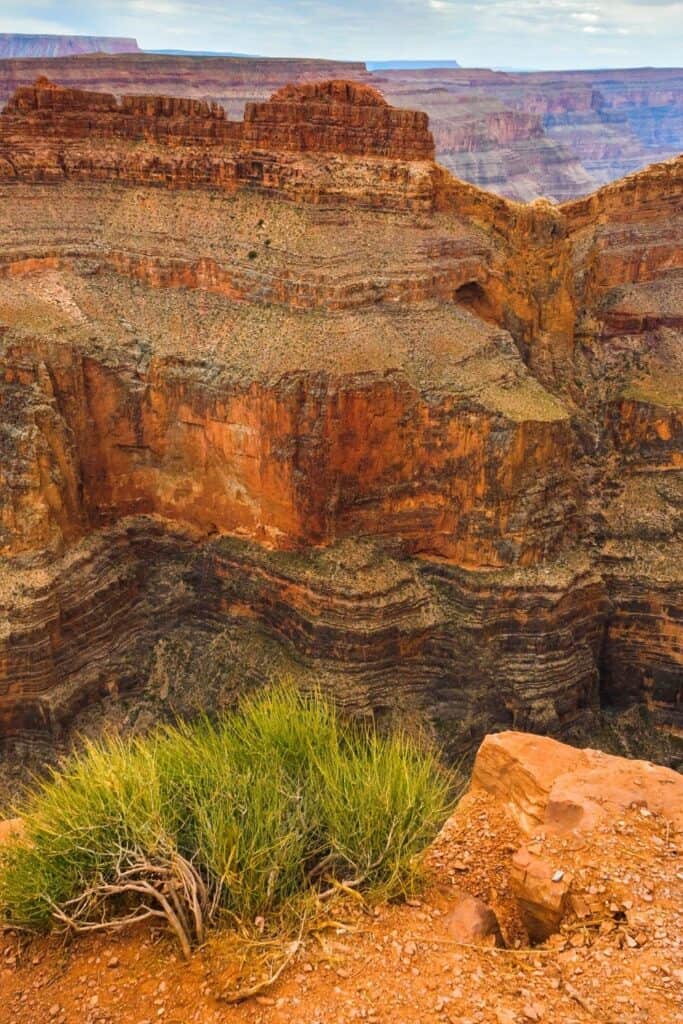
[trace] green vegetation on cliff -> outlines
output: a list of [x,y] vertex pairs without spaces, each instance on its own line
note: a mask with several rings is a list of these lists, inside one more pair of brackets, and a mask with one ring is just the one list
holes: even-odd
[[318,695],[305,696],[285,685],[244,701],[238,711],[215,722],[207,720],[164,728],[143,739],[110,739],[94,744],[36,788],[19,810],[26,829],[0,856],[0,905],[8,922],[37,930],[58,924],[76,931],[110,927],[126,921],[159,916],[171,927],[186,954],[211,925],[226,922],[250,923],[260,918],[277,928],[291,915],[343,888],[365,893],[368,898],[394,897],[411,891],[419,877],[419,855],[445,820],[451,805],[452,780],[433,755],[401,733],[384,738],[371,729],[343,724],[334,709]]

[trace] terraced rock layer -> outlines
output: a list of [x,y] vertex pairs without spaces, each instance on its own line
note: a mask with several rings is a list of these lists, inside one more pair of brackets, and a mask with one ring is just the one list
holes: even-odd
[[648,165],[683,152],[683,71],[679,68],[515,73],[495,72],[483,69],[438,69],[383,72],[376,84],[393,104],[419,107],[429,113],[439,160],[457,176],[510,197],[527,201],[540,194],[563,202]]
[[138,53],[27,60],[0,61],[0,103],[9,99],[18,86],[31,85],[40,72],[63,86],[107,91],[116,95],[159,93],[221,104],[232,121],[242,119],[246,103],[265,101],[274,91],[290,83],[340,78],[375,85],[392,104],[429,113],[439,161],[459,178],[522,202],[542,195],[561,202],[583,194],[622,175],[683,151],[683,80],[680,69],[646,69],[514,74],[473,69],[439,68],[368,72],[362,63],[169,56]]
[[40,83],[19,90],[0,120],[0,551],[0,733],[19,750],[59,744],[103,714],[132,726],[170,713],[222,706],[274,673],[320,681],[352,711],[429,723],[454,752],[504,726],[568,734],[589,726],[600,701],[646,704],[669,731],[681,729],[681,286],[680,254],[682,161],[662,164],[572,204],[519,206],[459,182],[435,163],[425,116],[393,109],[367,86],[334,81],[284,89],[234,122],[211,104],[161,97],[116,98]]

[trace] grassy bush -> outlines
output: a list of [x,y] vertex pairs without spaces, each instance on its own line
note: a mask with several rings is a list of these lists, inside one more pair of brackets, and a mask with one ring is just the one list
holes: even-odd
[[402,734],[382,738],[375,731],[342,724],[332,706],[319,696],[303,696],[290,686],[280,686],[242,703],[238,711],[222,719],[162,728],[142,740],[109,739],[89,746],[60,771],[38,786],[17,813],[25,819],[26,831],[0,854],[0,905],[8,922],[33,929],[47,929],[57,920],[83,931],[150,916],[166,917],[187,951],[191,942],[202,938],[206,927],[223,919],[250,922],[259,916],[281,925],[288,914],[301,912],[301,900],[320,900],[341,884],[380,899],[410,892],[419,877],[419,856],[447,816],[452,803],[452,779],[433,755]]

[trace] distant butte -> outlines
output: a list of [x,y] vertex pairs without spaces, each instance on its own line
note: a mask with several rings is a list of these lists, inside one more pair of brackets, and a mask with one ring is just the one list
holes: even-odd
[[453,755],[488,732],[507,728],[588,736],[601,706],[646,708],[671,744],[682,730],[683,264],[681,257],[683,158],[657,165],[569,204],[515,204],[456,179],[435,162],[426,115],[392,107],[368,84],[336,80],[283,87],[233,120],[219,106],[193,97],[115,96],[40,81],[18,88],[0,119],[0,728],[6,750],[41,752],[107,720],[144,724],[172,713],[220,708],[273,673],[318,683],[352,712],[428,723]]

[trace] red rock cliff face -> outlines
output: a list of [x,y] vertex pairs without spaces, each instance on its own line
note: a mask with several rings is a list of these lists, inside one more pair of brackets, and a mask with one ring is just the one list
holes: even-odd
[[161,94],[217,102],[225,108],[231,121],[242,119],[246,103],[263,101],[287,83],[343,79],[372,84],[395,106],[424,110],[429,114],[439,161],[459,178],[517,200],[528,201],[540,195],[561,202],[590,192],[597,186],[651,163],[678,154],[683,148],[683,80],[679,69],[660,69],[512,74],[471,69],[440,69],[368,72],[363,64],[306,60],[270,60],[259,58],[196,58],[138,53],[37,61],[5,60],[0,66],[0,103],[8,99],[18,87],[32,84],[40,72],[63,86],[110,92],[116,95]]
[[382,156],[403,160],[433,160],[434,146],[425,113],[392,109],[374,88],[340,80],[282,89],[267,102],[247,105],[244,122],[228,122],[220,105],[176,97],[125,96],[119,103],[113,95],[59,87],[41,77],[34,86],[19,88],[5,108],[5,128],[11,130],[11,115],[18,117],[17,129],[21,134],[65,140],[109,138],[156,141],[163,144],[212,145],[237,149],[265,149],[280,152],[330,152],[356,156]]
[[[652,169],[574,204],[518,206],[457,181],[431,161],[432,144],[425,116],[392,108],[372,89],[338,81],[285,89],[235,122],[212,104],[171,98],[102,96],[40,82],[19,91],[0,119],[0,481],[0,544],[7,583],[0,593],[0,721],[6,736],[59,736],[91,702],[129,691],[154,703],[173,677],[179,707],[190,699],[195,662],[227,701],[258,651],[270,651],[279,666],[298,664],[356,710],[426,717],[454,749],[484,730],[507,725],[564,732],[587,725],[602,695],[615,703],[646,701],[664,725],[677,726],[680,679],[680,391],[680,161]],[[237,676],[223,672],[227,644]]]
[[334,81],[303,86],[287,86],[275,93],[267,103],[246,105],[243,140],[250,145],[295,152],[326,151],[362,156],[386,156],[406,160],[434,160],[434,143],[428,128],[428,115],[417,111],[400,110],[390,107],[381,95],[372,87],[344,81]]

